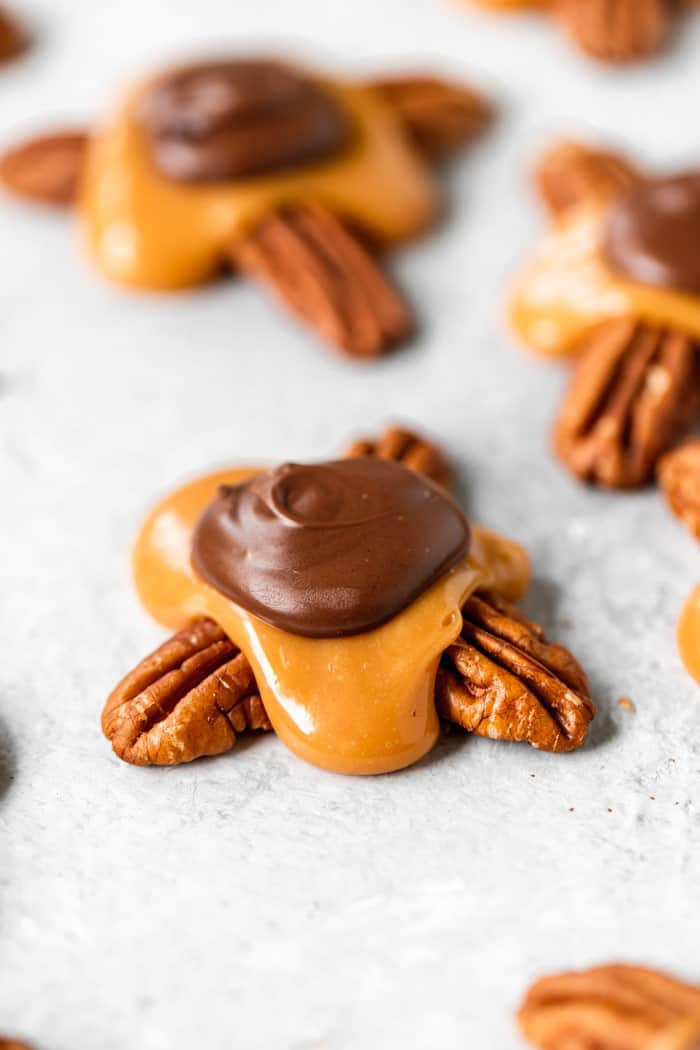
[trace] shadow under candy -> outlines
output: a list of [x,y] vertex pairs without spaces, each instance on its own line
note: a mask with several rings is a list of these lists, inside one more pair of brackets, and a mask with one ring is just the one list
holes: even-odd
[[4,719],[0,716],[0,803],[8,792],[15,778],[16,768],[16,763],[13,751],[11,738],[9,730]]

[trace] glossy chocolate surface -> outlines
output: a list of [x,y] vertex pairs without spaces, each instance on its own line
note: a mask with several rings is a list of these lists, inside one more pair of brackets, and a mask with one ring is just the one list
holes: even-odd
[[139,116],[150,137],[153,159],[161,172],[174,180],[189,182],[222,181],[275,172],[331,155],[343,146],[348,136],[348,121],[340,103],[315,82],[288,65],[269,59],[244,59],[193,65],[175,70],[156,80],[144,94]]
[[401,612],[467,553],[470,535],[468,522],[455,502],[439,488],[396,462],[367,458],[306,465],[286,464],[240,484],[223,488],[201,517],[193,536],[192,563],[196,572],[213,587],[262,620],[298,636],[331,637],[361,633],[378,627]]
[[641,283],[700,295],[700,172],[692,172],[676,176],[647,180],[634,187],[614,208],[609,218],[603,248],[604,259],[617,274]]

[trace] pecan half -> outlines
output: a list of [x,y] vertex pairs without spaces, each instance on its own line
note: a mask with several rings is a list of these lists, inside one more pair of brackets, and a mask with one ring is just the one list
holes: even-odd
[[[463,608],[464,625],[461,638],[444,653],[436,684],[436,706],[441,717],[477,734],[497,739],[524,740],[543,750],[568,751],[581,745],[595,712],[584,673],[574,657],[562,646],[546,643],[541,628],[527,620],[519,610],[494,595],[473,596]],[[102,727],[119,758],[136,765],[172,765],[230,750],[242,731],[271,728],[250,667],[246,659],[214,622],[203,617],[172,637],[123,679],[108,699],[102,715]]]
[[660,461],[658,467],[658,478],[663,493],[671,509],[688,528],[695,537],[700,540],[700,438],[693,438],[666,454]]
[[479,594],[470,598],[462,609],[464,623],[460,639],[446,650],[440,665],[436,687],[436,704],[440,716],[478,735],[501,740],[526,741],[538,749],[556,752],[572,751],[584,743],[589,725],[595,714],[585,674],[575,658],[563,646],[548,643],[541,628],[527,619],[518,609],[496,596]]
[[452,474],[449,462],[438,446],[412,431],[399,427],[388,427],[375,439],[358,439],[348,446],[344,453],[344,458],[355,458],[367,456],[398,461],[418,473],[426,476],[436,483],[447,489],[451,488]]
[[484,130],[492,119],[492,108],[485,98],[470,88],[427,75],[388,77],[373,81],[372,85],[391,106],[420,150],[431,159],[441,159],[461,149]]
[[544,152],[538,161],[533,174],[536,189],[540,198],[552,215],[556,216],[584,200],[592,198],[605,199],[618,197],[641,179],[640,174],[624,157],[612,152],[592,149],[578,143],[565,141],[557,143]]
[[102,717],[102,728],[119,758],[136,765],[168,765],[188,762],[199,757],[223,753],[233,747],[239,734],[247,730],[267,730],[271,727],[258,692],[252,669],[244,656],[212,620],[201,618],[176,634],[140,663],[116,688],[107,700]]
[[76,197],[89,137],[86,133],[78,131],[67,131],[33,138],[9,150],[0,157],[0,182],[12,194],[41,203],[58,206],[65,206],[73,203]]
[[608,965],[581,972],[548,977],[538,981],[531,987],[518,1014],[519,1025],[523,1034],[532,1044],[545,1050],[696,1050],[700,1036],[700,988],[682,983],[671,977],[652,970],[626,965]]
[[671,14],[671,3],[667,0],[557,0],[556,10],[564,29],[575,44],[592,57],[606,62],[621,63],[643,58],[659,50],[667,37]]
[[28,1044],[9,1037],[0,1036],[0,1050],[34,1050]]
[[411,321],[408,309],[400,295],[390,284],[366,248],[335,215],[318,204],[290,206],[266,216],[246,237],[232,245],[229,252],[230,261],[248,276],[267,286],[290,311],[312,327],[331,344],[358,358],[374,358],[411,333]]
[[650,479],[659,458],[697,417],[700,388],[698,346],[687,336],[646,325],[628,317],[607,322],[595,329],[582,345],[571,385],[562,405],[554,430],[554,447],[559,457],[577,477],[609,487],[626,488],[640,486]]
[[24,51],[27,45],[27,37],[22,27],[11,13],[5,7],[0,7],[0,62],[10,61]]

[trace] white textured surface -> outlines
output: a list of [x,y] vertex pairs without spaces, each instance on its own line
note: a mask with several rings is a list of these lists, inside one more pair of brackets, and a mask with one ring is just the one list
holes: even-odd
[[[560,370],[523,357],[503,334],[500,303],[506,275],[533,244],[541,220],[524,187],[524,163],[555,132],[592,132],[624,141],[659,163],[698,159],[697,97],[700,90],[700,18],[664,62],[622,75],[598,70],[575,58],[546,23],[462,13],[432,0],[196,0],[37,0],[27,3],[43,42],[30,59],[0,73],[0,137],[98,113],[125,77],[158,57],[273,38],[315,59],[367,71],[422,64],[472,77],[500,97],[504,116],[495,134],[449,174],[452,218],[434,237],[395,258],[395,272],[425,319],[424,335],[412,348],[372,369],[352,367],[328,354],[242,283],[172,298],[129,297],[93,279],[78,259],[68,221],[0,202],[0,466],[3,540],[0,550],[0,1028],[26,1034],[44,1050],[220,1050],[354,1050],[359,1047],[515,1050],[511,1013],[527,982],[539,972],[621,957],[670,966],[700,979],[700,827],[696,798],[700,761],[700,692],[683,673],[672,640],[675,616],[700,567],[700,554],[652,493],[622,497],[589,492],[573,484],[547,456],[546,432],[562,382]],[[114,759],[98,728],[102,699],[120,675],[164,636],[137,607],[128,576],[128,547],[145,507],[172,484],[217,462],[323,456],[390,415],[429,428],[460,460],[471,514],[527,542],[538,574],[529,607],[587,665],[601,710],[588,748],[563,758],[455,735],[420,766],[396,776],[364,780],[326,775],[292,757],[274,738],[253,741],[226,757],[168,771],[131,769]],[[621,694],[635,699],[636,716],[617,709]]]

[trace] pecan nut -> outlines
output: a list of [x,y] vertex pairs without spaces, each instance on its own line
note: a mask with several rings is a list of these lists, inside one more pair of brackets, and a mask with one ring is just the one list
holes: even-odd
[[85,132],[67,131],[33,138],[9,150],[0,157],[0,181],[7,191],[17,196],[41,203],[57,206],[65,206],[75,202],[89,138]]
[[540,157],[534,171],[534,183],[539,196],[552,215],[556,216],[587,199],[595,198],[603,200],[618,197],[640,180],[640,173],[622,156],[612,152],[592,149],[579,143],[565,141],[556,143]]
[[22,27],[11,13],[5,7],[0,7],[0,62],[10,61],[24,51],[27,45],[26,35]]
[[348,446],[344,453],[344,458],[355,458],[368,456],[388,460],[398,461],[418,473],[426,476],[436,483],[447,489],[451,489],[452,473],[449,462],[439,447],[415,432],[399,427],[388,427],[375,439],[358,439]]
[[34,1050],[28,1044],[9,1037],[0,1036],[0,1050]]
[[574,43],[591,56],[602,61],[620,63],[640,59],[652,54],[662,47],[668,32],[672,6],[669,0],[557,0],[557,13],[565,30]]
[[[473,732],[496,739],[525,740],[544,750],[568,751],[582,744],[594,712],[584,672],[566,648],[546,643],[542,631],[514,607],[494,596],[473,596],[463,608],[464,624],[461,639],[445,652],[436,682],[436,706],[441,717]],[[202,617],[167,641],[126,676],[109,697],[103,712],[102,727],[119,758],[136,765],[173,765],[228,751],[234,746],[238,734],[248,730],[272,729],[247,659],[212,620]]]
[[667,454],[660,460],[658,467],[658,478],[663,493],[671,509],[688,528],[695,537],[700,540],[700,438],[692,438]]
[[463,608],[463,628],[460,638],[443,654],[436,685],[436,704],[440,716],[478,735],[501,740],[526,741],[538,749],[556,752],[571,751],[582,745],[595,712],[585,673],[571,653],[561,645],[548,643],[541,628],[527,619],[517,608],[494,595],[478,594],[470,598]]
[[134,765],[169,765],[188,762],[199,757],[224,753],[233,747],[239,734],[247,730],[269,730],[271,726],[258,692],[252,669],[246,658],[211,619],[201,618],[176,634],[146,658],[122,680],[107,700],[102,717],[102,728],[120,758]]
[[401,296],[391,285],[365,246],[334,214],[315,203],[286,207],[263,218],[257,226],[229,249],[229,261],[247,275],[268,287],[288,310],[313,328],[330,344],[357,358],[374,358],[409,335],[412,325],[409,310]]
[[700,1036],[700,988],[686,984],[660,972],[628,965],[608,965],[581,972],[547,977],[536,982],[529,990],[518,1014],[520,1029],[527,1040],[543,1050],[696,1050]]
[[441,159],[456,152],[484,131],[492,118],[492,108],[482,96],[470,88],[427,75],[390,77],[373,81],[372,85],[390,105],[419,149],[431,159]]
[[630,488],[639,486],[650,480],[659,457],[689,428],[697,417],[700,388],[698,347],[689,336],[638,323],[629,317],[604,323],[591,333],[581,348],[572,383],[561,408],[554,430],[554,448],[561,459],[578,478],[614,488]]
[[23,28],[12,14],[4,7],[0,7],[0,62],[7,62],[21,54],[27,43]]

